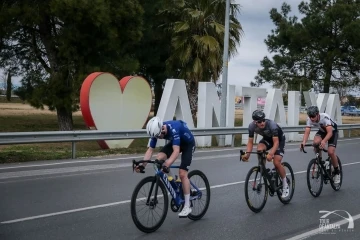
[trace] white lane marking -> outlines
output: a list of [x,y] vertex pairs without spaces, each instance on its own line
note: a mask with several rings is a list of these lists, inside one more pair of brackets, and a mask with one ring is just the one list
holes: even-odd
[[[80,166],[76,166],[60,168],[55,168],[30,170],[20,171],[6,172],[0,173],[0,180],[15,178],[27,177],[40,176],[46,176],[54,174],[77,173],[84,172],[82,173],[93,171],[112,169],[123,168],[131,166],[131,163],[115,163],[111,164],[90,165]],[[239,157],[239,152],[234,154],[228,154],[219,156],[219,155],[212,156],[194,157],[193,160],[196,161],[202,160],[223,159],[235,157]],[[285,152],[292,152],[299,151],[298,149],[290,149]],[[179,164],[181,159],[176,159],[175,163]],[[0,182],[0,183],[7,183],[5,182]]]
[[[142,155],[132,155],[134,156],[124,157],[109,158],[103,159],[87,159],[85,160],[67,161],[62,162],[54,163],[34,164],[21,166],[1,167],[0,166],[0,170],[3,170],[17,168],[29,168],[34,167],[51,166],[67,164],[88,163],[97,162],[114,161],[130,159],[136,159],[141,158],[144,156]],[[235,148],[218,149],[206,150],[202,150],[196,151],[196,153],[200,153],[207,152],[211,153],[211,152],[232,151],[241,149],[241,147],[233,147]],[[350,139],[339,139],[338,142],[343,142],[347,141],[360,140],[360,138],[352,138]],[[294,146],[299,145],[300,141],[299,143],[294,143],[286,144],[286,146]],[[153,155],[154,158],[157,155]],[[356,144],[354,143],[349,143],[352,144]]]
[[[305,239],[318,234],[321,233],[320,228],[316,228],[312,230],[298,235],[292,237],[285,240],[298,240]],[[349,221],[345,219],[334,223],[332,224],[336,225],[341,225],[349,223],[347,222]],[[360,218],[360,214],[353,216],[352,217],[354,221]]]
[[[64,211],[51,213],[47,214],[39,215],[23,218],[11,220],[0,222],[0,224],[6,224],[15,223],[32,220],[43,218],[71,213],[72,213],[89,210],[100,208],[117,205],[129,203],[132,201],[130,200],[124,200],[126,201],[122,201],[105,204],[98,205],[82,208],[75,209]],[[220,188],[230,186],[244,183],[246,181],[239,181],[237,182],[228,183],[210,186],[211,189],[218,188]],[[342,166],[352,165],[355,164],[360,164],[360,162],[352,162],[354,163],[343,164]],[[307,171],[299,171],[294,173],[294,175],[304,173]],[[141,199],[136,199],[139,200]]]

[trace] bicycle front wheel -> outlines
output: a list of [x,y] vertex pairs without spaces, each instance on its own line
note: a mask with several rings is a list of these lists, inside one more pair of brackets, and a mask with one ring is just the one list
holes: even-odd
[[310,194],[314,197],[318,197],[320,194],[322,190],[323,186],[323,180],[324,178],[322,170],[320,166],[317,162],[316,159],[312,159],[309,163],[308,165],[307,172],[307,184]]
[[265,182],[265,179],[261,175],[260,171],[260,167],[256,166],[251,168],[246,177],[245,184],[245,189],[244,187],[245,193],[246,202],[250,210],[251,210],[256,213],[260,212],[264,207],[266,203],[268,194],[268,186]]
[[168,197],[166,189],[160,179],[158,180],[158,184],[156,184],[156,176],[148,176],[140,181],[134,190],[131,200],[131,215],[134,223],[139,230],[146,233],[150,233],[156,231],[163,223],[166,217],[168,209]]

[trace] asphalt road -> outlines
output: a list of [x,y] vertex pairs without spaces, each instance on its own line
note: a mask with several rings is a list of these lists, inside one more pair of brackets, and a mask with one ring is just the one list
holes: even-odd
[[[134,225],[130,215],[130,200],[134,187],[142,178],[153,174],[152,168],[147,168],[145,174],[133,174],[130,162],[133,158],[139,159],[143,156],[126,156],[104,159],[100,158],[8,164],[0,166],[0,240],[18,239],[35,240],[47,239],[200,239],[322,239],[360,239],[360,161],[358,152],[360,139],[340,140],[337,153],[342,161],[344,175],[342,189],[336,193],[329,185],[325,185],[321,194],[318,198],[311,197],[306,184],[306,166],[314,154],[309,147],[307,155],[298,151],[298,144],[287,144],[284,160],[290,163],[295,173],[296,188],[294,196],[290,204],[284,206],[276,197],[269,197],[265,207],[260,213],[253,213],[246,204],[244,194],[244,180],[249,169],[258,162],[253,155],[248,163],[239,162],[239,149],[215,149],[196,152],[191,169],[199,169],[207,175],[211,186],[211,200],[209,208],[202,220],[194,221],[187,219],[180,219],[170,209],[164,223],[156,232],[149,234],[142,233]],[[320,210],[332,211],[337,210],[345,210],[353,217],[354,229],[348,229],[348,221],[334,214],[327,216],[331,224],[339,224],[340,229],[325,233],[310,236],[319,229],[320,218],[323,214]],[[346,217],[345,212],[338,212],[341,216]]]

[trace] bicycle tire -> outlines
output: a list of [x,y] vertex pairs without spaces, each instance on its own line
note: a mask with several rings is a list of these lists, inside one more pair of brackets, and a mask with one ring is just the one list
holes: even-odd
[[[288,204],[292,200],[295,190],[295,177],[293,171],[293,170],[290,164],[286,162],[284,162],[282,163],[283,167],[289,168],[287,169],[289,170],[291,177],[291,185],[288,186],[290,186],[290,195],[285,199],[283,199],[279,193],[283,193],[279,191],[278,191],[277,195],[279,200],[284,204]],[[276,187],[280,186],[281,183],[282,186],[282,181],[282,180],[280,176],[281,175],[277,175],[279,176],[276,183]],[[281,181],[280,183],[279,182],[280,181]],[[289,182],[287,183],[289,184]]]
[[[332,181],[330,181],[331,187],[332,187],[334,191],[339,191],[341,187],[343,179],[343,174],[341,161],[337,155],[338,164],[340,173],[340,183],[338,184],[336,184]],[[330,170],[332,165],[331,162],[331,161],[329,161],[330,163]]]
[[[136,210],[136,202],[137,196],[142,186],[149,182],[151,182],[151,183],[154,188],[149,188],[155,190],[156,178],[155,176],[148,176],[140,181],[135,188],[132,195],[131,202],[131,215],[134,223],[139,230],[146,233],[150,233],[156,231],[163,223],[167,215],[168,209],[168,197],[167,190],[161,180],[159,178],[158,185],[158,186],[162,193],[164,198],[164,204],[163,213],[158,223],[153,226],[154,227],[149,227],[145,226],[139,221]],[[160,194],[158,191],[158,195]],[[154,193],[149,193],[152,194]]]
[[210,202],[210,198],[211,194],[210,189],[210,185],[208,180],[206,176],[202,171],[198,170],[194,170],[190,172],[189,171],[188,178],[191,179],[191,177],[197,175],[204,180],[206,191],[207,199],[205,204],[205,208],[198,214],[194,215],[196,214],[190,213],[188,216],[189,219],[196,221],[196,220],[200,220],[206,213],[208,209]]
[[[324,177],[323,172],[320,165],[316,163],[316,159],[312,159],[309,163],[308,165],[307,172],[307,183],[308,189],[310,193],[313,197],[317,197],[320,196],[321,193],[323,188]],[[320,183],[319,190],[317,191],[313,191],[312,188],[310,181],[311,168],[312,168],[315,163],[317,166],[318,172],[320,173],[319,178],[320,176]]]
[[259,173],[260,175],[260,168],[259,166],[255,166],[251,168],[247,174],[245,182],[245,188],[244,186],[245,194],[245,199],[247,204],[251,211],[258,213],[263,209],[267,201],[268,193],[268,186],[266,182],[266,180],[264,176],[261,176],[264,182],[265,190],[264,198],[262,204],[261,203],[260,207],[255,207],[251,204],[248,193],[249,184],[249,180],[252,173],[255,172]]

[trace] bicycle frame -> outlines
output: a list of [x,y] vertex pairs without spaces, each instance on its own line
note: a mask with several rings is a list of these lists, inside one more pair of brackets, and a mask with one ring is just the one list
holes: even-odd
[[[319,144],[304,144],[306,145],[302,145],[301,150],[305,153],[307,153],[304,149],[305,146],[310,146],[314,147],[316,151],[315,150],[315,155],[316,163],[319,167],[320,166],[322,172],[324,176],[324,181],[325,181],[329,180],[332,184],[333,182],[333,178],[332,180],[331,175],[328,174],[328,171],[324,165],[325,164],[321,161],[320,160],[320,151],[328,152],[327,151],[326,149],[321,149],[319,148]],[[331,161],[330,158],[329,161]],[[331,169],[330,170],[331,172]]]
[[[168,176],[161,170],[162,164],[166,161],[154,160],[156,161],[146,160],[137,161],[133,160],[133,168],[134,170],[134,165],[139,165],[137,164],[145,162],[150,163],[154,163],[154,167],[156,179],[155,188],[155,201],[157,197],[158,185],[159,178],[161,180],[168,191],[169,192],[177,207],[181,206],[185,201],[185,200],[181,198],[181,195],[183,191],[182,188],[182,183],[175,183],[179,185],[178,186],[179,190],[177,191],[175,190],[168,179]],[[197,198],[201,197],[202,193],[198,187],[190,180],[189,180],[192,187],[196,189],[196,190],[199,194],[196,196],[191,196],[191,193],[190,196],[190,200],[193,200]],[[178,166],[170,166],[170,168],[175,168],[179,169],[181,167],[177,165]],[[152,192],[154,184],[150,187],[150,192]],[[149,203],[150,199],[150,194],[147,199],[147,203]]]
[[[277,192],[281,187],[282,186],[276,187],[274,184],[274,182],[270,181],[270,177],[271,177],[267,171],[266,172],[266,167],[265,163],[266,159],[266,155],[269,153],[267,151],[263,150],[264,151],[250,152],[247,153],[253,153],[258,155],[258,165],[260,169],[260,184],[261,182],[261,178],[262,180],[264,176],[265,177],[264,180],[265,184],[268,186],[269,190],[273,193]],[[278,177],[277,169],[276,168],[276,172],[274,177]],[[240,153],[241,151],[240,157],[244,154],[245,154],[241,149]],[[255,179],[257,178],[257,174],[259,173],[256,173]]]

